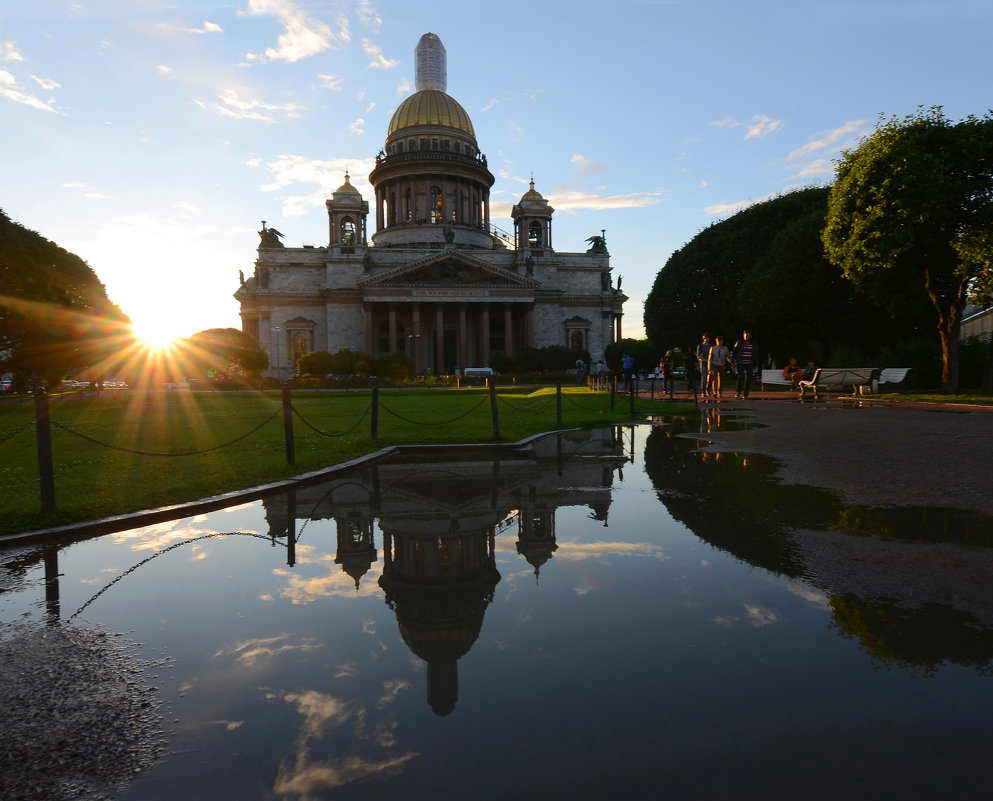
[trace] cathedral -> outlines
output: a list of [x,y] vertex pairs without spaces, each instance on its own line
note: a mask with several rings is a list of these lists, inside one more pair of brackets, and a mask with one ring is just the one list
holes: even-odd
[[[285,247],[280,233],[263,223],[254,271],[237,289],[243,331],[255,337],[269,357],[269,375],[286,380],[295,374],[296,359],[307,352],[350,350],[377,356],[401,352],[409,358],[415,374],[448,374],[460,367],[486,366],[496,351],[515,356],[521,348],[559,345],[588,351],[595,361],[603,356],[605,347],[621,337],[622,308],[626,297],[613,283],[605,233],[588,238],[589,249],[581,252],[556,251],[552,237],[552,208],[533,183],[512,209],[512,234],[491,223],[489,193],[494,181],[466,110],[447,93],[446,49],[436,35],[427,32],[415,48],[416,91],[395,110],[369,180],[376,196],[367,200],[351,185],[349,174],[326,202],[329,225],[328,247]],[[369,232],[370,199],[375,229]]]

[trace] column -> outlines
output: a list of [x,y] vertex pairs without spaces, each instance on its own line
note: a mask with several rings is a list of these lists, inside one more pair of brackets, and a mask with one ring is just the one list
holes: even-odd
[[512,315],[513,305],[508,302],[504,304],[504,346],[506,355],[510,356],[514,355],[512,320]]
[[436,353],[434,369],[436,374],[440,374],[446,371],[444,344],[444,304],[439,301],[436,305]]
[[421,359],[422,353],[421,349],[420,312],[419,304],[413,304],[412,315],[411,334],[413,337],[414,351],[413,358],[415,375],[419,375],[421,371]]
[[370,355],[374,355],[374,304],[367,302],[364,306],[365,328],[365,352]]
[[391,354],[396,352],[397,329],[396,324],[396,308],[395,303],[388,303],[388,343],[386,353]]
[[490,324],[489,303],[483,303],[481,311],[481,324],[482,328],[481,347],[481,353],[479,359],[480,365],[484,366],[488,365],[490,357]]
[[459,313],[458,354],[459,366],[464,369],[468,365],[467,361],[468,355],[466,307],[465,303],[459,303]]
[[525,345],[529,347],[534,347],[534,307],[533,303],[528,309],[525,316],[525,336],[524,334]]

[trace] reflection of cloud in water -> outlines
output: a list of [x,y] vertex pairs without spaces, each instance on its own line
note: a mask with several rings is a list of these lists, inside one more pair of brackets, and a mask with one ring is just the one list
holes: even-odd
[[743,623],[758,628],[783,622],[784,618],[779,612],[764,606],[752,604],[742,604],[744,611],[744,616],[725,615],[713,618],[714,623],[721,626],[730,627]]
[[[341,756],[330,755],[322,760],[313,760],[312,753],[314,742],[332,730],[354,720],[356,738],[370,741],[376,746],[389,748],[395,745],[396,721],[388,720],[378,724],[370,734],[365,732],[366,710],[355,701],[346,702],[324,693],[313,691],[301,693],[269,694],[270,699],[278,698],[293,706],[303,718],[301,730],[292,747],[292,752],[280,765],[273,790],[276,795],[296,797],[302,800],[318,797],[321,793],[373,775],[396,775],[418,753],[386,754],[378,758],[352,754]],[[403,689],[406,682],[386,682],[387,688]]]
[[621,542],[599,542],[583,543],[564,541],[560,541],[554,557],[561,560],[601,559],[612,556],[625,556],[648,557],[666,560],[673,558],[664,554],[661,547],[653,543]]
[[[208,515],[200,515],[193,518],[167,521],[139,528],[114,533],[107,535],[114,543],[128,544],[132,551],[154,550],[163,550],[167,547],[181,541],[212,534],[220,533],[216,527],[201,525],[209,522]],[[240,533],[257,534],[257,530],[239,529]]]
[[783,588],[788,592],[826,611],[831,610],[830,602],[826,593],[799,582],[777,575],[769,574],[761,577],[767,582]]
[[[313,546],[298,546],[296,553],[297,558],[296,565],[292,568],[273,568],[273,575],[287,580],[279,595],[295,604],[305,604],[331,597],[358,597],[377,596],[382,594],[377,581],[381,571],[382,558],[378,559],[363,577],[358,588],[355,587],[355,580],[335,563],[333,554],[323,553],[316,555]],[[305,575],[318,569],[324,572],[320,575]]]
[[376,704],[376,709],[383,709],[393,703],[401,691],[407,689],[411,686],[409,681],[404,680],[396,680],[383,682],[384,693]]
[[252,639],[231,647],[222,649],[214,654],[214,658],[225,656],[234,656],[243,667],[256,667],[261,660],[271,658],[287,652],[296,651],[308,651],[320,648],[321,644],[315,644],[313,638],[306,638],[300,643],[288,643],[289,633],[273,637]]

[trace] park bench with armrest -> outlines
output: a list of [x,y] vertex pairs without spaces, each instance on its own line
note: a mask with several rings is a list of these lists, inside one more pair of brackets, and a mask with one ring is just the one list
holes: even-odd
[[873,392],[879,392],[881,387],[886,384],[891,384],[897,386],[902,386],[911,368],[883,368],[873,382]]
[[816,400],[818,388],[842,388],[846,386],[852,386],[853,390],[861,394],[865,389],[871,390],[872,380],[879,371],[875,368],[818,368],[810,380],[801,380],[799,383],[801,398],[805,396],[806,390],[813,390]]

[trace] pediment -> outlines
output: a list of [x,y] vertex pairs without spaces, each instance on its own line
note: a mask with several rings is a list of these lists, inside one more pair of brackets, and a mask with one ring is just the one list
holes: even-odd
[[363,287],[471,287],[536,288],[540,285],[537,280],[519,275],[513,271],[492,265],[452,248],[417,260],[377,275],[364,278],[358,284]]

